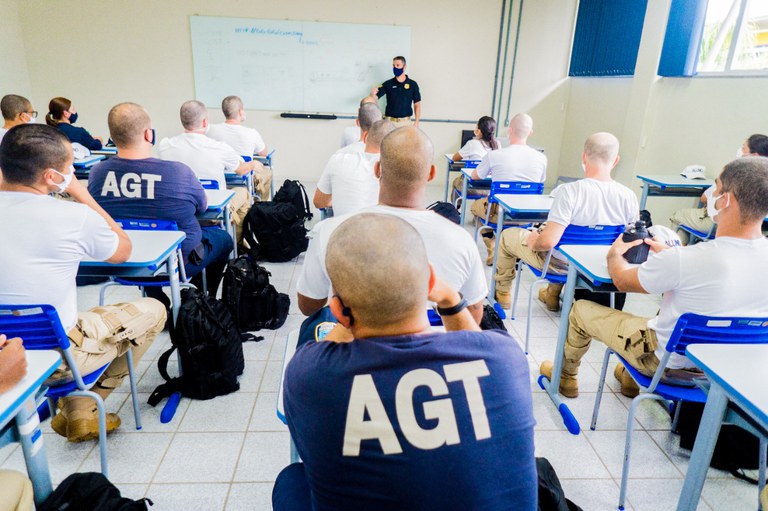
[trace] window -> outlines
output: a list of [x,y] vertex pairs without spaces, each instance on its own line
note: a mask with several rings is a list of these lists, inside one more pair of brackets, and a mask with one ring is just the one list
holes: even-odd
[[700,44],[697,71],[703,73],[763,74],[768,73],[768,3],[764,0],[709,0]]

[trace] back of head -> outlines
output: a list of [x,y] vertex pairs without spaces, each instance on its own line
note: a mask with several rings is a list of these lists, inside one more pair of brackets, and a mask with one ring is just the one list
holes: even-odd
[[605,132],[599,132],[589,136],[584,145],[584,152],[587,163],[603,168],[606,166],[612,166],[618,156],[620,146],[619,141],[613,134]]
[[526,139],[531,134],[533,127],[533,120],[528,114],[522,113],[518,113],[511,119],[509,127],[509,132],[510,136],[520,139]]
[[180,120],[185,130],[192,130],[201,129],[203,126],[203,122],[207,117],[207,111],[205,106],[202,102],[194,100],[189,100],[182,104],[180,111]]
[[[395,324],[416,313],[422,313],[426,309],[429,280],[429,269],[425,246],[420,235],[411,225],[399,218],[391,215],[364,213],[352,216],[335,229],[329,240],[325,262],[334,292],[351,311],[355,323],[375,328]],[[393,257],[392,253],[406,253],[409,257]]]
[[227,120],[236,119],[238,116],[239,111],[243,109],[244,107],[242,100],[237,96],[228,96],[223,99],[221,106],[223,114]]
[[143,140],[143,133],[151,127],[151,120],[147,111],[141,106],[137,104],[129,102],[125,102],[115,106],[109,111],[108,118],[108,124],[110,136],[118,148],[123,148],[130,147]]
[[768,157],[768,136],[760,134],[752,134],[747,140],[747,145],[751,154],[766,157]]
[[71,107],[72,103],[69,99],[62,97],[57,97],[50,100],[48,107],[49,111],[45,119],[47,124],[51,126],[56,126],[63,117],[64,112],[67,111]]
[[23,124],[10,129],[4,136],[0,145],[0,170],[2,170],[3,180],[11,184],[30,186],[36,184],[45,170],[51,168],[61,171],[71,157],[72,151],[70,142],[64,134],[52,127],[40,124]]
[[434,150],[432,142],[422,131],[414,127],[403,127],[394,130],[383,138],[380,148],[380,179],[381,187],[396,196],[403,196],[417,190],[423,189],[427,184],[434,156]]
[[481,134],[481,140],[483,140],[487,146],[493,149],[498,149],[498,142],[495,137],[497,125],[496,121],[491,116],[482,116],[478,121],[477,126]]
[[371,146],[380,147],[382,141],[390,132],[394,131],[395,127],[393,123],[387,119],[383,119],[378,121],[374,122],[368,133],[366,140],[366,144]]
[[369,96],[365,96],[360,102],[359,107],[361,107],[366,104],[376,104],[378,107],[378,99],[374,97]]
[[0,101],[0,111],[3,117],[7,121],[12,121],[20,114],[32,110],[31,102],[26,98],[22,96],[10,94],[3,97]]
[[371,103],[366,103],[359,108],[358,113],[358,121],[361,131],[365,132],[369,131],[374,122],[382,119],[382,113],[377,104]]
[[747,157],[734,160],[725,166],[719,177],[721,185],[720,193],[731,193],[739,205],[742,224],[750,224],[763,221],[768,214],[768,158],[756,157]]

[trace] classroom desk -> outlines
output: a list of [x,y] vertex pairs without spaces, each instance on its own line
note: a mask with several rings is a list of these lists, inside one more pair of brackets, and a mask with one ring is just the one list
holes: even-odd
[[89,172],[90,168],[97,164],[98,162],[106,159],[106,156],[102,155],[92,154],[91,156],[78,160],[73,161],[73,166],[75,170],[75,177],[78,179],[88,179]]
[[[300,330],[296,329],[288,333],[284,355],[277,400],[276,413],[281,422],[287,425],[287,420],[285,415],[283,399],[284,393],[284,379],[287,366],[296,350],[299,337]],[[295,463],[299,461],[298,453],[294,441],[290,437],[290,463]]]
[[604,245],[564,245],[557,249],[569,262],[566,282],[563,293],[563,299],[551,382],[542,374],[538,379],[539,386],[546,391],[558,409],[569,432],[575,435],[579,434],[580,427],[575,417],[559,396],[559,384],[563,362],[564,350],[569,324],[569,316],[574,299],[574,292],[577,287],[590,289],[595,292],[616,292],[607,268],[606,256],[611,246]]
[[[274,182],[275,178],[274,171],[275,173],[273,157],[277,149],[274,149],[265,156],[261,156],[257,154],[253,154],[253,158],[262,163],[265,167],[269,168],[272,172],[272,176],[270,192],[270,199],[274,197]],[[253,189],[253,184],[251,181],[251,189]]]
[[714,184],[714,181],[710,179],[689,179],[684,177],[679,174],[671,175],[638,175],[637,178],[643,183],[643,190],[640,205],[641,210],[646,209],[646,201],[649,196],[686,197],[699,197],[708,188]]
[[[26,351],[27,373],[12,389],[0,394],[0,447],[14,441],[21,443],[28,474],[33,486],[35,504],[39,505],[49,496],[53,489],[42,433],[40,429],[35,396],[45,381],[61,363],[61,358],[58,352],[51,350]],[[10,422],[14,421],[13,427]]]
[[[473,180],[471,176],[475,167],[470,168],[464,168],[460,169],[462,179],[461,200],[462,200],[460,212],[460,225],[464,225],[466,215],[468,192],[470,185],[476,189],[482,189],[489,190],[491,186],[492,180],[489,178],[485,179]],[[475,196],[469,198],[482,198],[482,196]]]
[[[545,221],[553,203],[553,198],[547,195],[511,194],[499,194],[494,195],[499,205],[499,216],[497,223],[495,239],[495,246],[491,277],[490,289],[488,299],[495,307],[495,292],[496,286],[494,277],[496,272],[500,241],[504,225],[507,220],[524,223]],[[506,317],[504,311],[496,308],[502,318]]]
[[108,159],[109,158],[117,155],[118,149],[115,147],[109,146],[111,147],[106,146],[99,150],[92,150],[91,153],[93,155],[101,155]]
[[[694,344],[685,349],[687,356],[705,373],[710,383],[706,404],[692,453],[676,511],[694,511],[697,507],[721,426],[725,422],[746,422],[753,431],[764,438],[768,435],[768,395],[765,391],[765,379],[763,371],[768,364],[768,345],[762,344],[741,345],[727,344]],[[765,482],[765,475],[760,473],[760,480]]]
[[237,251],[236,232],[234,224],[231,220],[231,213],[228,204],[234,196],[234,191],[227,189],[222,190],[218,189],[206,189],[205,192],[207,200],[207,210],[195,216],[200,220],[219,220],[223,221],[223,228],[231,235],[233,242],[232,258],[237,258]]
[[451,185],[450,176],[451,172],[459,172],[465,167],[465,163],[463,160],[457,161],[452,161],[453,154],[445,153],[444,155],[447,161],[447,169],[446,173],[445,182],[444,201],[447,202],[448,200],[450,187]]

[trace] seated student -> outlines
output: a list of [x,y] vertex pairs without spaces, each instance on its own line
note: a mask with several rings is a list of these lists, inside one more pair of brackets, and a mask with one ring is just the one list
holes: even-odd
[[[100,206],[74,176],[72,146],[61,132],[48,126],[31,124],[14,127],[8,131],[0,145],[0,166],[3,170],[3,180],[0,184],[0,217],[11,220],[0,222],[0,239],[13,241],[13,250],[0,250],[0,302],[10,304],[50,304],[56,308],[63,327],[72,343],[73,356],[82,374],[88,374],[110,362],[110,366],[91,389],[105,399],[121,382],[128,372],[125,354],[131,348],[136,364],[165,325],[166,312],[161,303],[151,298],[142,298],[129,303],[102,306],[78,314],[75,278],[80,262],[87,257],[112,263],[122,263],[128,259],[132,247],[129,237]],[[97,409],[90,397],[71,397],[60,400],[62,412],[54,417],[51,425],[56,432],[74,442],[98,437]],[[71,379],[71,372],[62,364],[48,382]],[[107,414],[107,430],[111,431],[120,425],[117,414]],[[49,193],[66,191],[74,201],[55,200]]]
[[49,111],[45,119],[46,123],[50,126],[55,127],[62,131],[72,143],[78,143],[90,150],[98,150],[102,148],[103,140],[99,137],[92,137],[88,131],[84,128],[74,126],[78,119],[78,114],[69,99],[61,97],[55,97],[49,103]]
[[13,127],[21,124],[32,123],[36,120],[38,113],[34,111],[31,103],[26,97],[10,94],[4,96],[0,101],[0,111],[4,119],[4,123],[0,130],[0,142],[8,130]]
[[[611,133],[596,133],[587,138],[582,156],[585,178],[559,187],[545,225],[536,232],[518,228],[511,228],[504,231],[500,241],[496,276],[496,300],[503,308],[510,308],[510,288],[515,275],[515,265],[519,259],[541,270],[548,253],[559,241],[565,229],[570,225],[584,226],[603,225],[626,225],[637,220],[639,213],[638,199],[633,191],[612,179],[611,172],[619,161],[619,141]],[[539,299],[552,311],[560,310],[559,297],[562,285],[551,284],[539,291]],[[555,253],[550,262],[549,272],[567,274],[567,263]]]
[[[285,372],[284,406],[289,428],[303,462],[288,466],[277,478],[273,491],[274,510],[423,510],[472,509],[534,511],[537,503],[537,478],[534,456],[532,399],[526,358],[515,341],[503,331],[480,331],[460,294],[444,283],[430,265],[421,235],[409,224],[391,215],[365,213],[350,217],[335,230],[328,242],[326,260],[334,294],[329,305],[334,316],[353,333],[352,342],[310,342],[297,349]],[[425,312],[428,299],[438,304],[447,333],[431,331]],[[391,257],[396,252],[408,257]]]
[[[199,179],[211,179],[217,181],[221,190],[226,188],[225,171],[243,175],[253,170],[256,162],[245,162],[241,156],[226,143],[214,140],[205,136],[208,125],[207,111],[205,105],[199,101],[189,100],[182,105],[180,111],[181,122],[185,132],[171,138],[165,138],[159,143],[158,153],[161,159],[181,162],[190,167]],[[232,188],[235,193],[229,204],[236,227],[238,242],[241,237],[242,223],[250,208],[250,200],[247,190],[242,187]]]
[[336,151],[336,153],[363,153],[365,149],[364,135],[372,126],[374,122],[382,120],[383,116],[378,103],[368,102],[361,102],[356,122],[360,129],[360,136],[358,140]]
[[[403,127],[390,132],[382,141],[380,159],[374,166],[374,172],[380,183],[379,204],[361,211],[389,214],[400,217],[412,225],[422,235],[431,263],[435,269],[452,288],[459,290],[470,305],[470,311],[478,323],[482,320],[483,308],[482,303],[488,292],[484,271],[477,247],[471,235],[459,226],[436,213],[425,209],[427,184],[435,177],[434,152],[432,143],[424,133],[415,127]],[[317,224],[308,248],[297,285],[298,306],[305,315],[310,315],[326,305],[331,289],[331,284],[326,267],[326,251],[329,238],[334,230],[347,217],[333,217]],[[399,258],[406,257],[403,253],[392,252],[392,257]]]
[[[91,169],[88,187],[90,193],[109,214],[117,218],[138,218],[172,220],[187,234],[181,245],[186,274],[198,288],[202,289],[202,271],[205,267],[208,291],[212,296],[216,294],[229,254],[233,247],[233,241],[226,231],[219,229],[202,229],[194,214],[206,211],[207,199],[201,184],[190,168],[183,163],[159,160],[151,156],[155,133],[148,113],[142,106],[132,103],[121,103],[112,108],[107,116],[110,135],[118,150],[117,156],[100,162]],[[160,288],[146,287],[147,293],[170,307],[170,301]]]
[[[497,123],[491,116],[482,116],[478,121],[474,133],[475,137],[467,141],[452,157],[452,161],[473,160],[481,160],[489,151],[499,149],[499,143],[495,136]],[[460,189],[461,182],[458,186]]]
[[[222,110],[226,119],[224,123],[210,125],[206,135],[211,138],[227,144],[242,156],[247,156],[251,158],[255,155],[264,156],[268,154],[267,148],[259,132],[242,124],[246,120],[246,116],[242,100],[237,96],[227,96],[222,102]],[[265,201],[270,199],[270,191],[272,179],[272,172],[259,161],[254,161],[254,187],[261,200]]]
[[[622,256],[627,250],[641,242],[624,243],[620,236],[607,254],[608,270],[615,286],[622,291],[663,295],[659,315],[650,319],[603,307],[586,300],[576,301],[570,313],[570,323],[565,349],[560,392],[567,397],[576,397],[578,393],[577,375],[581,359],[588,350],[593,337],[623,356],[629,364],[647,376],[654,374],[679,317],[685,313],[715,316],[765,317],[768,312],[768,272],[760,270],[768,264],[768,242],[761,233],[761,225],[768,212],[768,158],[740,158],[726,165],[715,184],[716,192],[707,205],[709,215],[718,226],[716,239],[691,246],[671,248],[662,243],[646,239],[654,253],[639,267],[630,265]],[[690,378],[702,375],[695,370],[695,365],[684,356],[671,354],[664,382],[676,384],[690,384]],[[631,397],[638,394],[638,387],[620,364],[613,373],[621,383],[621,394]],[[551,376],[552,362],[543,362],[541,373]],[[627,339],[638,340],[628,344]]]
[[[519,113],[514,116],[510,123],[508,130],[510,145],[506,148],[488,152],[482,159],[481,163],[472,172],[472,180],[485,179],[490,176],[493,181],[521,181],[542,183],[546,178],[547,159],[544,154],[532,148],[527,144],[527,140],[533,131],[533,119],[527,114]],[[486,264],[490,266],[493,262],[495,243],[495,232],[490,229],[481,229],[481,235],[487,250]],[[475,216],[477,221],[487,216],[488,198],[482,198],[473,202],[470,210]],[[497,221],[497,208],[493,208],[491,221]],[[457,182],[455,186],[461,186],[461,181]]]
[[[712,220],[707,214],[707,210],[706,205],[709,198],[714,191],[714,185],[703,193],[700,200],[704,207],[696,208],[682,209],[675,212],[670,219],[674,230],[680,225],[684,225],[700,232],[709,233],[715,225]],[[737,157],[756,156],[768,157],[768,136],[760,134],[752,134],[744,143],[737,153]],[[688,233],[681,231],[680,236],[687,245],[689,241],[689,237]]]
[[343,215],[355,212],[365,207],[377,204],[379,195],[379,180],[374,174],[374,163],[379,160],[380,146],[381,142],[387,134],[395,129],[394,124],[385,119],[375,122],[369,131],[364,132],[365,149],[364,153],[337,153],[332,156],[319,179],[313,199],[314,206],[319,209],[333,206],[335,215]]
[[[359,121],[357,118],[354,126],[345,127],[342,136],[340,148],[343,148],[357,141],[361,140],[362,132],[360,128]],[[361,100],[359,106],[362,107],[365,103],[370,103],[378,105],[378,100],[369,96],[367,96]]]

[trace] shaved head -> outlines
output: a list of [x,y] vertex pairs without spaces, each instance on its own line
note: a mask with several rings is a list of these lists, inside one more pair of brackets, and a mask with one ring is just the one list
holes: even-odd
[[370,103],[366,103],[361,106],[358,111],[358,123],[361,131],[366,132],[370,130],[374,122],[381,120],[383,116],[378,104]]
[[135,103],[125,102],[115,106],[109,111],[108,118],[108,124],[110,136],[118,148],[130,147],[143,140],[143,134],[146,130],[151,128],[151,120],[147,111],[141,106]]
[[378,106],[378,99],[374,97],[369,96],[365,96],[360,102],[359,106],[361,107],[366,104],[368,103],[375,104]]
[[[352,216],[337,227],[329,239],[325,262],[334,292],[352,312],[355,322],[369,327],[378,328],[397,323],[426,309],[430,275],[428,260],[422,238],[409,223],[393,215],[364,213]],[[393,253],[407,253],[407,257],[392,257]]]
[[242,100],[237,96],[226,96],[222,102],[221,108],[224,115],[226,119],[235,119],[238,115],[239,111],[244,108]]
[[394,196],[407,195],[419,190],[423,190],[429,179],[434,157],[434,150],[432,142],[420,129],[413,127],[402,127],[395,130],[385,136],[381,144],[380,169],[380,181],[382,190],[386,190]]
[[515,138],[524,139],[528,137],[531,133],[533,128],[533,119],[528,114],[522,113],[518,113],[511,120],[508,130],[510,136],[514,136]]
[[184,102],[180,109],[180,119],[183,127],[187,130],[196,130],[203,127],[203,120],[207,118],[207,111],[205,106],[202,102],[194,100]]
[[613,134],[605,132],[598,132],[588,137],[585,143],[584,150],[584,154],[587,162],[596,165],[611,165],[615,162],[618,155],[620,146],[619,141]]
[[394,131],[395,127],[393,123],[387,119],[383,119],[375,122],[369,131],[366,141],[366,144],[379,147],[385,136]]

